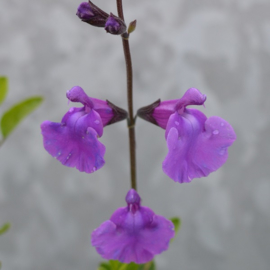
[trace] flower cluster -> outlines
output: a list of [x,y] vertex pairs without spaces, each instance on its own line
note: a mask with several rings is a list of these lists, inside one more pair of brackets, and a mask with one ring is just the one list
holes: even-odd
[[93,26],[99,27],[103,27],[107,32],[112,34],[115,35],[120,35],[126,32],[127,27],[126,26],[123,20],[111,13],[110,14],[110,15],[105,12],[90,1],[88,2],[82,2],[78,8],[77,13],[76,15],[83,21]]
[[205,177],[220,167],[226,162],[228,155],[228,147],[236,140],[236,135],[231,125],[222,118],[215,116],[208,118],[199,110],[185,107],[192,105],[203,105],[206,100],[206,96],[202,94],[196,88],[189,88],[181,99],[164,101],[162,102],[158,101],[148,106],[142,108],[138,110],[138,116],[161,127],[166,130],[165,137],[167,141],[168,153],[162,165],[163,171],[173,180],[180,183],[189,182],[194,178]]
[[[193,178],[206,176],[220,167],[226,162],[228,155],[228,148],[236,138],[233,128],[222,118],[215,116],[208,118],[199,110],[185,108],[189,105],[203,105],[207,97],[194,88],[189,88],[182,98],[175,100],[159,101],[138,110],[138,116],[165,129],[165,137],[167,141],[168,153],[163,163],[163,171],[176,182],[190,182]],[[83,108],[70,108],[60,123],[46,121],[41,124],[42,133],[44,140],[44,147],[51,155],[59,160],[63,165],[76,168],[87,173],[92,173],[104,165],[105,146],[97,140],[102,136],[104,126],[126,119],[127,112],[109,102],[88,97],[80,86],[76,86],[67,92],[67,97],[70,101],[83,103]],[[132,189],[126,195],[127,207],[120,208],[114,212],[110,219],[101,224],[92,234],[92,244],[103,258],[117,260],[125,263],[134,262],[139,264],[147,262],[153,259],[154,255],[158,254],[167,249],[170,240],[174,235],[174,227],[172,222],[161,216],[155,215],[151,209],[140,205],[140,198],[136,190]]]
[[[89,1],[80,4],[77,11],[77,15],[82,21],[94,26],[103,28],[109,33],[122,36],[127,65],[128,91],[131,97],[128,94],[129,118],[126,111],[107,101],[89,97],[80,86],[76,86],[65,93],[70,102],[80,102],[83,106],[78,108],[73,106],[63,117],[61,123],[46,121],[41,124],[44,147],[48,152],[65,166],[77,168],[80,172],[93,173],[104,165],[105,146],[98,140],[102,136],[104,127],[127,118],[130,138],[131,168],[135,169],[135,136],[134,129],[136,116],[133,117],[132,101],[132,89],[130,85],[132,73],[131,57],[129,52],[128,37],[136,28],[136,20],[130,23],[128,29],[122,19],[110,13],[110,15]],[[226,162],[228,155],[228,147],[236,140],[236,135],[231,125],[222,118],[214,116],[208,118],[199,110],[187,107],[191,105],[204,105],[207,97],[194,88],[189,88],[181,99],[163,101],[159,100],[137,111],[137,115],[146,120],[165,129],[165,138],[167,142],[168,152],[162,164],[163,172],[176,182],[186,183],[195,178],[205,177],[222,166]],[[110,260],[118,260],[124,263],[134,262],[138,264],[143,264],[152,260],[154,256],[168,249],[169,244],[175,233],[173,223],[165,218],[154,213],[150,208],[141,206],[141,198],[135,189],[136,185],[135,172],[132,176],[132,189],[127,192],[126,199],[127,206],[117,209],[110,218],[93,231],[91,240],[92,244],[103,258]]]

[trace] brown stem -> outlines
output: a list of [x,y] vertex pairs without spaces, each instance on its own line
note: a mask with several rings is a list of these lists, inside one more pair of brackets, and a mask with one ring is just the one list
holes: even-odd
[[[135,143],[136,145],[135,138],[135,119],[133,113],[133,80],[132,63],[129,44],[129,40],[122,37],[122,41],[125,59],[126,66],[127,84],[127,93],[128,109],[129,123],[128,121],[129,138],[130,160],[130,167],[131,183],[131,187],[136,190],[136,154]],[[124,22],[124,16],[123,11],[122,0],[116,0],[117,4],[118,15]]]
[[122,0],[116,0],[117,4],[118,17],[119,16],[124,22],[124,18],[123,9]]

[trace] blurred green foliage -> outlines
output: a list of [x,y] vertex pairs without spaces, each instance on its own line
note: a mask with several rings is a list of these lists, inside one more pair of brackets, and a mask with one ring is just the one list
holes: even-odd
[[[43,99],[42,97],[38,96],[34,96],[21,101],[14,105],[5,112],[1,118],[0,123],[1,131],[3,139],[5,140],[19,123],[42,103]],[[8,79],[5,77],[0,77],[0,104],[4,101],[8,91]]]

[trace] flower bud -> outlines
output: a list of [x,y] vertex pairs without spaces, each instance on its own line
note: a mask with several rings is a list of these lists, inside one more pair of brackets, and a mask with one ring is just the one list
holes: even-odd
[[107,20],[105,26],[105,30],[109,33],[113,34],[114,35],[120,35],[126,32],[126,26],[123,20],[116,16],[111,13]]
[[90,1],[88,2],[84,2],[79,5],[76,15],[83,21],[91,25],[98,27],[105,27],[106,20],[108,19],[109,15],[110,14],[108,14],[96,6]]

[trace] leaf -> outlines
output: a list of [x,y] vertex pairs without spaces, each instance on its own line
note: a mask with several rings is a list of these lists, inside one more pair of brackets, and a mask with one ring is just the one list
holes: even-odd
[[109,263],[111,268],[109,269],[114,270],[119,270],[122,263],[116,260],[110,260]]
[[109,264],[104,262],[102,262],[101,264],[100,262],[99,268],[96,270],[111,270],[111,268]]
[[139,270],[155,270],[156,269],[154,261],[151,261],[145,264],[141,265],[140,266],[138,269]]
[[0,228],[0,235],[4,234],[5,233],[10,229],[11,225],[10,223],[7,223],[3,224]]
[[114,260],[110,260],[108,263],[106,262],[101,263],[98,269],[99,270],[154,270],[156,269],[154,261],[151,261],[145,264],[138,265],[133,262],[132,262],[128,264],[119,262],[120,261]]
[[[106,262],[101,263],[98,269],[99,270],[139,270],[140,265],[138,265],[132,262],[128,264],[119,262],[120,261],[114,260],[110,260],[108,263]],[[142,270],[144,270],[143,268]]]
[[0,104],[3,104],[1,103],[5,100],[8,90],[8,81],[7,77],[1,77],[0,75]]
[[23,119],[40,105],[43,100],[43,98],[39,96],[35,96],[37,97],[31,97],[16,104],[7,111],[6,111],[2,117],[1,122],[1,127],[3,138],[6,139],[7,137],[13,130]]
[[132,262],[128,264],[119,262],[120,261],[114,260],[110,260],[110,262],[111,270],[138,270],[139,265],[136,264]]
[[137,270],[139,269],[139,265],[136,264],[132,262],[128,264],[122,264],[122,266],[118,269],[121,270]]
[[173,241],[178,233],[179,230],[181,226],[181,219],[177,217],[173,217],[169,219],[173,222],[175,229],[175,233],[174,238],[171,239],[171,243]]

